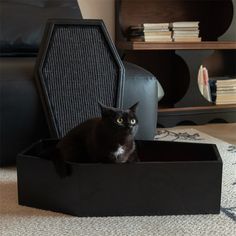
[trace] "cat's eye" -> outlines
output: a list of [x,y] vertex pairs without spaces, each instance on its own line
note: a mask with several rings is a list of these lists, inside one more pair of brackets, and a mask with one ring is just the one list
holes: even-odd
[[130,123],[133,125],[136,124],[136,119],[131,119]]
[[123,122],[123,118],[119,117],[118,119],[117,117],[117,122],[118,124],[122,124]]

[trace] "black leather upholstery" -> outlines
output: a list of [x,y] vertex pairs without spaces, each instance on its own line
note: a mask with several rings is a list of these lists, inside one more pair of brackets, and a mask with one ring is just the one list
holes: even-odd
[[138,101],[139,101],[139,105],[137,110],[137,114],[139,121],[139,128],[135,138],[139,140],[153,140],[156,130],[157,113],[158,103],[158,86],[157,81],[153,74],[142,68],[138,66],[128,62],[124,62],[125,69],[126,73],[124,89],[124,96],[123,105],[126,109]]
[[16,154],[34,142],[44,137],[49,137],[45,120],[44,119],[42,108],[35,86],[33,78],[33,71],[35,62],[35,58],[25,57],[13,57],[5,58],[3,56],[0,60],[0,165],[5,165],[14,164],[16,159]]
[[65,18],[82,19],[77,0],[39,0],[35,1],[27,0],[1,0],[0,7],[0,84],[0,165],[7,165],[15,163],[17,153],[39,139],[45,137],[49,137],[48,129],[43,114],[43,112],[35,86],[33,78],[33,74],[36,57],[43,34],[46,21],[50,18]]
[[0,15],[0,27],[1,31],[0,36],[0,51],[1,55],[17,55],[34,54],[38,51],[42,36],[44,31],[44,27],[46,22],[49,18],[67,18],[82,19],[81,15],[80,10],[78,6],[77,0],[1,0],[0,7],[1,14]]

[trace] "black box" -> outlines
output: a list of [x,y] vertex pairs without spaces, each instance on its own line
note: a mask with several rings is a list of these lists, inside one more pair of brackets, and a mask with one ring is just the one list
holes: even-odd
[[17,157],[18,192],[19,204],[32,207],[60,212],[78,216],[110,216],[153,215],[192,214],[217,214],[220,210],[222,170],[222,161],[215,145],[211,144],[200,144],[157,141],[136,141],[141,162],[126,164],[107,164],[97,163],[91,164],[69,163],[72,170],[72,175],[65,178],[60,178],[55,171],[53,163],[49,160],[43,159],[38,157],[41,151],[56,144],[58,140],[43,140],[33,145]]

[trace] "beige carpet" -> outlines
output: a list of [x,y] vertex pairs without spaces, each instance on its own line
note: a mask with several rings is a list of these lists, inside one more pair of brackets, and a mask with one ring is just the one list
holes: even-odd
[[182,216],[122,217],[101,217],[82,218],[21,206],[17,205],[17,193],[16,172],[15,168],[6,168],[0,170],[0,236],[65,236],[67,235],[78,236],[170,236],[174,235],[181,236],[198,236],[202,235],[207,236],[231,236],[236,235],[236,174],[235,170],[236,166],[236,146],[224,142],[199,132],[193,129],[175,131],[171,130],[159,130],[159,139],[191,142],[216,143],[224,163],[223,172],[221,211],[220,215],[190,215]]

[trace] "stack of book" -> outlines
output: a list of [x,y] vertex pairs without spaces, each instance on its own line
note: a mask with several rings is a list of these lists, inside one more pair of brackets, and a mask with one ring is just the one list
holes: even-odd
[[145,23],[143,24],[144,40],[146,42],[171,42],[172,40],[171,34],[172,34],[169,28],[169,23]]
[[227,79],[217,79],[216,82],[216,103],[217,105],[224,104],[236,104],[236,78],[231,78]]
[[201,37],[199,37],[199,22],[197,21],[186,21],[182,22],[174,22],[170,24],[172,29],[173,34],[172,35],[173,41],[178,42],[199,42],[201,41]]

